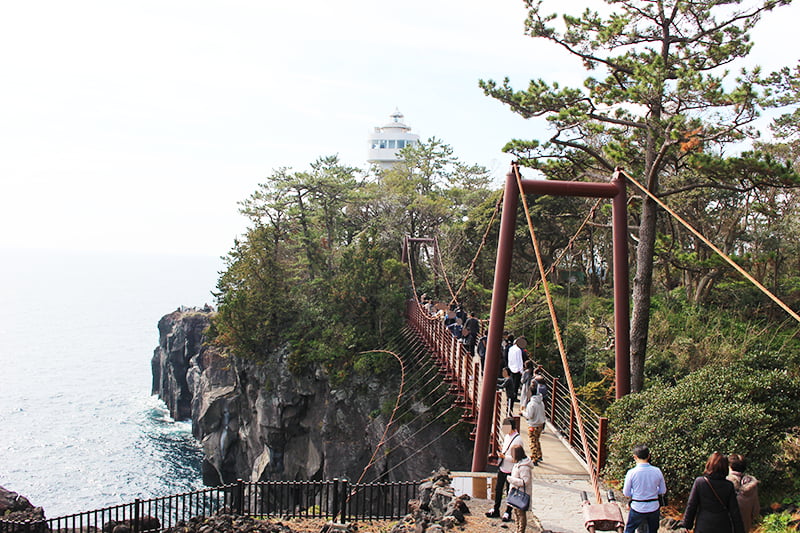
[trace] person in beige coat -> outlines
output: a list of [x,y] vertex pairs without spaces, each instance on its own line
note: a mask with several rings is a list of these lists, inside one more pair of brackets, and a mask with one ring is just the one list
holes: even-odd
[[[511,455],[514,462],[511,473],[508,478],[508,481],[512,487],[525,491],[528,495],[532,497],[532,474],[531,461],[525,454],[524,448],[520,445],[516,445],[511,448]],[[516,528],[516,533],[525,533],[527,525],[527,510],[513,508],[513,512]]]
[[740,454],[732,454],[728,457],[729,465],[729,474],[726,478],[732,482],[736,490],[738,506],[741,514],[745,532],[751,531],[753,523],[759,516],[760,512],[760,507],[758,493],[758,485],[759,481],[754,477],[744,473],[746,466],[746,461]]

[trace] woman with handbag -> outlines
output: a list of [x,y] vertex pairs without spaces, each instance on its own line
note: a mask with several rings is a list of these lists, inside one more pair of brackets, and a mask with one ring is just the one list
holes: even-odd
[[511,454],[514,465],[508,479],[511,486],[512,487],[507,498],[507,504],[513,507],[513,514],[516,526],[516,533],[525,533],[527,525],[527,512],[530,507],[530,500],[532,492],[532,474],[531,461],[526,455],[522,446],[516,445],[511,448]]
[[744,528],[737,501],[736,491],[733,484],[726,479],[728,472],[728,458],[716,452],[711,454],[706,464],[703,476],[696,478],[692,487],[682,521],[682,526],[687,529],[694,529],[695,533],[744,533]]

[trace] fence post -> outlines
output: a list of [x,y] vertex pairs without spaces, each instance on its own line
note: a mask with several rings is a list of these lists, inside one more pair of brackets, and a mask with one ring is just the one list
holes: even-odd
[[347,523],[348,513],[349,486],[348,480],[346,478],[342,480],[340,496],[341,519],[341,523]]
[[332,506],[331,515],[331,521],[335,522],[340,511],[339,500],[340,482],[339,478],[333,478],[333,495],[331,504]]
[[244,514],[244,481],[241,479],[237,479],[236,493],[235,494],[236,502],[235,500],[237,514],[241,516]]
[[550,419],[551,423],[555,423],[555,418],[556,400],[558,389],[559,380],[557,377],[553,377],[553,382],[551,394]]
[[480,363],[475,363],[474,368],[473,382],[472,401],[472,406],[471,415],[473,420],[477,421],[477,417],[479,398],[479,389],[480,367]]
[[572,402],[568,405],[570,406],[569,419],[569,426],[568,441],[571,447],[574,447],[574,436],[576,425],[576,417],[574,409]]
[[141,517],[140,510],[140,506],[141,500],[137,497],[134,502],[134,506],[133,529],[133,533],[139,533],[140,529],[140,521]]
[[608,423],[608,419],[605,417],[598,417],[598,431],[597,454],[597,463],[598,473],[605,465],[607,457],[606,446]]

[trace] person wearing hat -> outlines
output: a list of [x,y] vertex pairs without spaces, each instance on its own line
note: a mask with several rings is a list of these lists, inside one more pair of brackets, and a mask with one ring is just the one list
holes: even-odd
[[515,341],[513,345],[509,348],[508,357],[508,367],[514,383],[514,389],[513,400],[516,400],[519,389],[524,363],[524,358],[523,349],[527,346],[527,342],[524,336],[520,336]]

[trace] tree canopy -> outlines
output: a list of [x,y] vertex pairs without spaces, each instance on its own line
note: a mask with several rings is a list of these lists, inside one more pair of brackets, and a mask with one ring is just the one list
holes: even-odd
[[[556,81],[532,80],[525,90],[515,90],[509,80],[479,82],[485,93],[526,118],[544,117],[554,132],[547,140],[511,140],[504,149],[518,156],[521,163],[540,170],[552,178],[603,178],[619,165],[638,178],[650,192],[663,196],[696,189],[721,191],[712,194],[724,196],[775,187],[796,186],[800,182],[793,168],[758,153],[726,158],[726,147],[758,135],[753,126],[764,100],[764,79],[756,67],[732,77],[726,67],[736,60],[746,57],[752,46],[748,33],[758,22],[762,14],[791,1],[787,0],[746,1],[742,0],[608,0],[609,14],[587,9],[582,14],[557,16],[546,12],[541,1],[527,0],[526,34],[558,44],[589,72],[582,87],[564,87]],[[634,206],[637,225],[631,342],[632,390],[642,390],[658,230],[657,205],[645,195]]]
[[227,266],[217,285],[219,312],[213,328],[217,340],[232,348],[238,355],[259,359],[288,346],[291,366],[299,372],[320,366],[341,379],[357,362],[359,351],[380,347],[401,323],[408,283],[406,267],[399,261],[403,236],[424,236],[457,231],[464,223],[455,213],[469,213],[487,198],[489,181],[485,169],[460,162],[452,153],[452,148],[435,138],[402,149],[400,162],[393,168],[367,175],[358,169],[341,164],[337,156],[320,157],[305,171],[277,168],[250,197],[241,202],[241,212],[249,218],[251,225],[227,256]]

